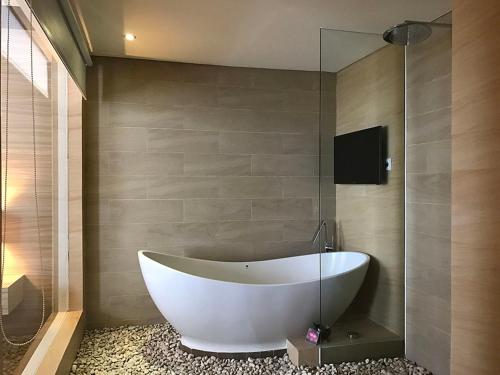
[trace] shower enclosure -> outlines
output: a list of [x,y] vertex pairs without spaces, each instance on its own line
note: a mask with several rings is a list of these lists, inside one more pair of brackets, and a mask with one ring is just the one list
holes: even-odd
[[[378,355],[399,356],[403,355],[404,313],[404,49],[398,46],[388,45],[379,34],[372,34],[323,29],[321,33],[321,98],[320,121],[320,220],[327,221],[328,242],[333,243],[334,251],[359,251],[370,255],[370,263],[363,285],[348,311],[334,324],[329,342],[321,347],[321,362],[335,362],[361,359]],[[342,157],[342,161],[335,160],[334,141],[340,135],[363,136],[357,131],[382,126],[381,144],[372,145],[370,140],[365,147],[380,147],[377,161],[382,179],[382,183],[377,182],[357,184],[355,179],[351,182],[335,174],[335,166],[346,170],[366,167],[356,165],[360,162]],[[328,295],[321,290],[322,311],[335,296]],[[365,149],[352,150],[351,157],[364,153]],[[322,321],[328,326],[328,317],[322,314]]]
[[[418,311],[414,296],[408,300],[408,290],[423,279],[416,273],[427,274],[426,261],[419,258],[417,252],[426,250],[414,240],[420,229],[415,229],[415,220],[426,221],[424,210],[431,216],[433,210],[445,211],[441,217],[449,220],[450,215],[445,206],[428,206],[426,201],[416,206],[415,201],[432,198],[435,180],[445,186],[450,171],[449,160],[448,120],[443,113],[437,113],[433,121],[434,130],[422,117],[432,105],[431,99],[440,93],[446,93],[449,100],[451,92],[447,84],[451,62],[446,60],[451,46],[449,25],[408,22],[387,31],[385,35],[326,29],[321,29],[320,157],[319,180],[319,223],[325,223],[318,250],[322,258],[327,251],[359,251],[370,255],[370,265],[362,287],[348,310],[333,324],[331,337],[320,347],[322,363],[358,360],[383,356],[401,356],[405,354],[405,338],[409,333],[415,337],[413,314]],[[351,159],[335,159],[334,144],[342,139],[337,136],[346,135],[360,138],[358,131],[381,126],[383,130],[379,160],[383,183],[366,183],[346,182],[334,168],[359,169],[357,154],[368,153],[369,143],[362,149],[352,150]],[[335,296],[328,293],[322,288],[320,296],[322,326],[331,324],[324,309]],[[435,141],[445,143],[435,143],[432,155],[436,160],[426,160],[425,149],[414,144]],[[430,169],[441,168],[439,174],[425,177],[418,168]],[[404,234],[412,231],[409,245]],[[431,84],[419,85],[418,80],[428,80]],[[418,344],[410,343],[411,351]],[[322,268],[321,278],[327,273]],[[437,51],[446,51],[437,57]]]

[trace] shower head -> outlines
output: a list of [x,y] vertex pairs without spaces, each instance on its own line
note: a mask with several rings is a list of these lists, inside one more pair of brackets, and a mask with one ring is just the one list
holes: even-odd
[[403,45],[409,45],[419,43],[425,40],[431,36],[432,30],[430,26],[426,23],[422,22],[410,21],[405,21],[405,22],[394,26],[385,31],[383,35],[383,39],[387,42],[392,44]]

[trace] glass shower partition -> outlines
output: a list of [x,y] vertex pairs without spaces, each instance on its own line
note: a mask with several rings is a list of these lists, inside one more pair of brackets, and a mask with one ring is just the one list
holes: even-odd
[[81,118],[82,96],[25,0],[12,0],[1,5],[1,142],[1,233],[2,247],[1,256],[1,294],[0,374],[20,373],[44,357],[33,353],[51,340],[41,340],[58,312],[82,309],[81,244],[77,243],[80,234],[72,231],[80,221],[77,211],[81,187]]
[[[321,363],[350,361],[379,356],[400,357],[404,351],[404,106],[404,48],[386,44],[381,35],[328,29],[321,29],[320,155],[319,222],[325,223],[321,238],[320,252],[321,262],[321,324],[331,329],[330,337],[321,343]],[[384,138],[382,144],[381,173],[386,177],[382,184],[335,184],[334,137],[381,125]],[[359,280],[359,258],[351,261],[349,252],[359,252],[369,255],[370,260],[366,275]],[[335,310],[345,305],[349,305],[340,317]],[[348,160],[343,160],[345,168],[355,168]],[[332,276],[345,285],[332,283]],[[352,291],[347,295],[343,292],[347,285]],[[353,277],[353,272],[358,272],[358,276]]]

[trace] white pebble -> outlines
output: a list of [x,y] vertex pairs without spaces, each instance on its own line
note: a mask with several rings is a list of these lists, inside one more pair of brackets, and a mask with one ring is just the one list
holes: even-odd
[[310,368],[302,366],[298,368],[293,365],[286,354],[281,357],[250,358],[246,360],[224,359],[213,357],[196,357],[192,354],[188,354],[179,349],[179,342],[180,336],[169,323],[144,326],[126,326],[87,331],[84,336],[80,349],[71,370],[71,374],[114,374],[123,373],[137,375],[142,374],[165,375],[210,375],[214,374],[229,375],[329,375],[392,375],[404,373],[423,375],[431,375],[428,371],[405,359],[395,358],[385,358],[378,360],[367,359],[358,363],[327,364],[316,368]]

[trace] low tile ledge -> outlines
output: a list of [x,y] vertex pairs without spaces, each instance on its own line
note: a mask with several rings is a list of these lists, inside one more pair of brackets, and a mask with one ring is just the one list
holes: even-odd
[[75,358],[83,336],[84,328],[84,322],[83,311],[62,312],[56,313],[54,318],[41,338],[39,343],[24,368],[20,373],[23,375],[51,375],[68,374]]
[[320,355],[322,363],[330,363],[353,362],[363,361],[367,358],[376,359],[387,357],[391,358],[404,356],[404,339],[399,337],[377,339],[369,338],[356,339],[355,341],[347,343],[325,344],[320,345]]

